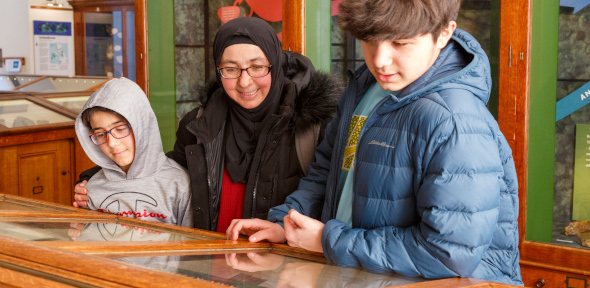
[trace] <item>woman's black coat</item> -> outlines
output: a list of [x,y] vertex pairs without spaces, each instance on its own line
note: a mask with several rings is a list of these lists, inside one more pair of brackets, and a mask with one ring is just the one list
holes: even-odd
[[[341,91],[339,83],[331,76],[314,71],[309,77],[298,78],[294,75],[290,75],[294,81],[286,80],[283,88],[281,105],[278,113],[265,118],[248,176],[242,218],[258,218],[265,219],[270,208],[282,204],[287,196],[297,188],[300,179],[306,174],[309,163],[313,157],[313,149],[323,137],[323,130],[335,112],[336,101]],[[181,120],[177,133],[177,139],[173,151],[166,154],[188,169],[191,181],[195,228],[216,231],[221,195],[221,187],[224,165],[224,134],[227,117],[227,104],[216,81],[213,81],[199,93],[202,106],[191,111]]]

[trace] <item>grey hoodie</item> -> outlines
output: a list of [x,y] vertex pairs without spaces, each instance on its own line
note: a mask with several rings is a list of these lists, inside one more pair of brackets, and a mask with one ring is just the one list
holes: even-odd
[[[190,206],[191,198],[188,175],[185,169],[174,161],[166,157],[164,153],[156,117],[145,94],[137,84],[127,78],[116,78],[109,81],[100,88],[88,99],[75,123],[75,129],[82,147],[90,159],[102,169],[90,179],[86,185],[88,192],[88,207],[91,209],[139,219],[192,227],[193,223],[192,210]],[[117,164],[103,153],[99,146],[94,144],[88,136],[93,132],[83,122],[81,118],[82,112],[96,106],[110,109],[124,116],[131,126],[135,139],[135,158],[126,174]]]

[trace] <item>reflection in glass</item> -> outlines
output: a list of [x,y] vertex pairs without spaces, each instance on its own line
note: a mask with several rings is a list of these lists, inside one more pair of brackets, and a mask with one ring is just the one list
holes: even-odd
[[52,92],[70,92],[85,91],[90,89],[102,83],[107,81],[109,79],[103,78],[82,78],[78,77],[74,78],[64,77],[48,77],[25,87],[18,89],[18,91],[51,93]]
[[33,206],[34,205],[26,205],[9,201],[7,200],[0,200],[0,211],[12,210],[13,211],[66,211],[57,208],[45,207],[37,205]]
[[84,12],[86,33],[85,37],[86,45],[86,75],[95,76],[122,77],[126,77],[134,81],[136,80],[134,16],[134,11],[115,11],[111,12]]
[[23,221],[11,222],[0,222],[0,234],[32,241],[180,241],[197,240],[196,238],[192,238],[155,229],[110,222],[92,223],[49,222],[31,221]]
[[72,97],[52,98],[48,98],[46,99],[52,102],[57,103],[69,109],[79,113],[82,109],[84,105],[87,101],[90,96],[75,96],[77,97]]
[[[76,240],[79,241],[179,241],[196,240],[196,239],[159,230],[141,227],[139,227],[118,223],[89,223],[85,224]],[[71,226],[75,228],[74,225]]]
[[0,125],[1,125],[11,128],[22,127],[46,124],[69,122],[75,120],[62,115],[42,107],[26,100],[8,100],[4,101],[0,101]]
[[252,253],[205,255],[187,255],[171,257],[129,257],[117,258],[117,260],[136,264],[154,269],[237,287],[381,287],[408,284],[425,281],[423,278],[411,278],[396,274],[377,274],[363,270],[318,263],[272,253]]

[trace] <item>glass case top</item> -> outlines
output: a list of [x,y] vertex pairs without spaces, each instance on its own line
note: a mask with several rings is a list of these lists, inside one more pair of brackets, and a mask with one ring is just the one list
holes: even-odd
[[277,254],[273,252],[259,252],[237,253],[230,251],[224,251],[217,254],[201,255],[179,255],[140,257],[120,257],[114,259],[121,261],[153,269],[236,287],[382,287],[403,285],[426,281],[422,278],[412,278],[393,273],[383,274],[372,273],[365,270],[342,267],[314,262]]
[[31,76],[11,75],[0,75],[0,91],[11,91],[16,87],[18,87],[29,83],[35,81],[39,79],[44,76]]
[[46,207],[38,205],[28,205],[11,201],[9,200],[0,200],[0,211],[4,211],[8,210],[13,211],[62,211],[61,209],[49,207]]
[[46,124],[69,122],[75,120],[40,106],[27,100],[5,100],[0,102],[0,124],[9,128],[23,127]]
[[61,105],[69,109],[79,113],[82,109],[84,105],[87,101],[90,96],[86,95],[86,96],[63,97],[61,98],[48,98],[46,99],[50,101]]
[[36,219],[17,221],[10,221],[0,219],[0,235],[5,235],[31,241],[159,241],[167,242],[178,241],[201,240],[206,237],[193,238],[165,231],[161,229],[126,224],[113,221],[101,221],[97,223],[87,223],[71,222],[57,221],[53,222],[46,220]]
[[18,89],[18,91],[31,92],[41,92],[45,93],[60,92],[72,92],[81,91],[96,90],[100,85],[108,80],[107,78],[84,78],[78,77],[74,78],[64,77],[47,77],[29,85]]

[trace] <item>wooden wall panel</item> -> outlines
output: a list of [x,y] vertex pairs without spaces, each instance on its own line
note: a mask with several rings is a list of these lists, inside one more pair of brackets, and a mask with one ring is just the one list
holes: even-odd
[[7,147],[0,147],[0,193],[7,194],[18,195],[19,191],[18,180],[17,151],[16,146],[11,146]]
[[282,36],[283,50],[293,51],[305,55],[305,0],[282,0],[283,22],[283,29]]
[[499,92],[498,121],[501,130],[511,146],[517,172],[519,188],[519,234],[521,244],[524,239],[526,216],[526,205],[528,146],[528,125],[530,62],[530,54],[531,20],[532,0],[523,0],[519,1],[501,1],[499,76]]

